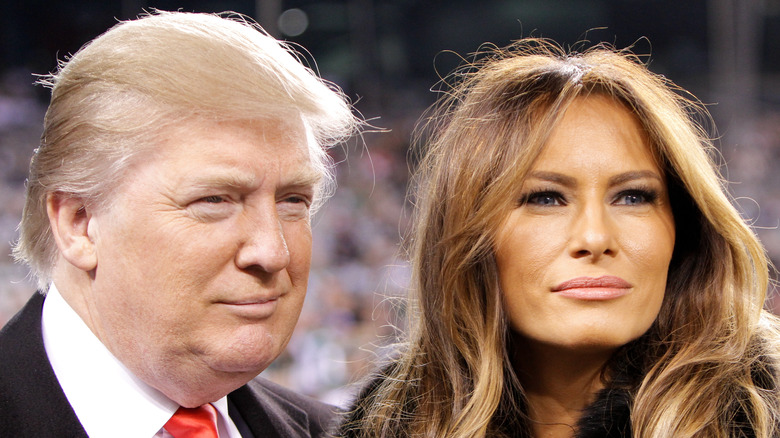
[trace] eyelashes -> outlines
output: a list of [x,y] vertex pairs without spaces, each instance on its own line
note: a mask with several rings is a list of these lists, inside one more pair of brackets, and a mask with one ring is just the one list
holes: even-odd
[[562,194],[553,190],[538,190],[527,193],[519,199],[518,204],[519,206],[528,205],[551,206],[558,205],[566,205],[566,202]]
[[[614,201],[621,205],[655,204],[659,196],[657,191],[650,189],[628,189],[620,192]],[[619,201],[625,201],[623,202],[617,202]]]
[[[618,191],[609,202],[614,205],[633,206],[656,204],[660,196],[657,189],[649,187],[633,187]],[[521,196],[518,200],[517,205],[522,206],[551,207],[568,205],[569,201],[565,195],[560,191],[556,189],[541,188],[543,189],[533,190]]]

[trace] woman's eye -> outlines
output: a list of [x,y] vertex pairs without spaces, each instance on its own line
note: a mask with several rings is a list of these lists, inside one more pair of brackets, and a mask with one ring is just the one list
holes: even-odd
[[648,191],[627,191],[620,193],[616,199],[616,204],[623,205],[631,206],[636,205],[640,205],[654,202],[657,197],[655,193]]
[[552,206],[565,205],[562,195],[554,192],[541,192],[537,193],[532,193],[523,197],[520,203],[522,205],[547,206]]
[[623,203],[627,205],[633,205],[640,204],[645,202],[645,198],[641,195],[633,194],[629,195],[625,195],[623,198]]

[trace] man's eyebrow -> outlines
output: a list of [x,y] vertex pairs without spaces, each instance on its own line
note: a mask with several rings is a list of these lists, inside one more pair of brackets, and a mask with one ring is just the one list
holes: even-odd
[[[210,173],[206,172],[193,178],[192,182],[188,185],[192,187],[211,188],[226,188],[243,189],[255,187],[262,183],[262,177],[258,177],[248,173],[236,172],[220,172]],[[287,187],[308,187],[318,185],[323,179],[323,174],[312,168],[302,168],[289,173],[283,176],[279,182],[280,186]]]
[[313,186],[319,184],[323,179],[323,175],[319,172],[312,168],[307,168],[306,170],[302,169],[292,175],[288,178],[285,178],[286,185],[295,186]]
[[256,182],[256,178],[252,175],[236,173],[227,174],[221,173],[219,174],[209,174],[199,175],[195,180],[193,185],[207,187],[223,187],[240,188],[253,186]]

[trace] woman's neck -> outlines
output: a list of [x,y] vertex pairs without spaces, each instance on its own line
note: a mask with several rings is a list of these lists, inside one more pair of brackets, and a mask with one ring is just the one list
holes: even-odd
[[514,367],[527,398],[528,411],[535,438],[569,438],[574,436],[576,425],[586,407],[593,402],[595,395],[604,385],[602,380],[603,370],[612,353],[608,351],[581,352],[540,345],[529,345],[532,343],[520,341],[515,350]]

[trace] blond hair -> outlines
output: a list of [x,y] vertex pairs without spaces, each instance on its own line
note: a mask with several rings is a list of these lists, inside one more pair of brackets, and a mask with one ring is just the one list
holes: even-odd
[[47,283],[58,254],[49,225],[46,208],[47,193],[62,192],[102,206],[110,201],[110,192],[121,182],[129,161],[141,150],[153,147],[162,131],[187,119],[267,119],[279,123],[301,118],[313,141],[308,142],[312,163],[324,176],[315,204],[321,203],[333,189],[331,165],[325,149],[351,136],[359,125],[345,96],[337,87],[320,79],[312,70],[301,63],[301,57],[290,47],[272,38],[248,18],[235,14],[221,15],[155,11],[136,20],[121,22],[83,47],[54,73],[38,82],[52,88],[52,97],[45,119],[41,143],[31,162],[26,201],[20,227],[20,237],[14,248],[14,257],[29,264],[41,287]]
[[348,436],[375,437],[427,436],[438,437],[531,436],[522,388],[509,362],[510,335],[503,308],[494,253],[496,230],[515,203],[514,196],[556,122],[573,99],[593,93],[609,96],[632,110],[638,117],[667,176],[678,235],[670,268],[664,302],[657,320],[641,341],[641,384],[631,388],[631,424],[636,437],[734,437],[745,426],[757,437],[771,437],[778,426],[777,363],[780,344],[776,320],[762,309],[768,285],[768,262],[761,244],[731,204],[715,166],[713,147],[699,121],[709,117],[704,109],[667,79],[651,73],[635,55],[600,45],[579,53],[568,53],[550,41],[528,38],[503,49],[494,49],[452,75],[458,84],[437,104],[427,126],[431,134],[416,176],[416,217],[410,243],[414,279],[409,314],[413,327],[400,355],[365,392],[343,429]]

